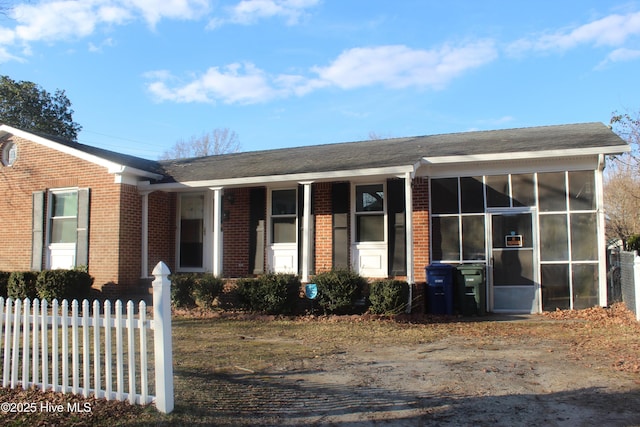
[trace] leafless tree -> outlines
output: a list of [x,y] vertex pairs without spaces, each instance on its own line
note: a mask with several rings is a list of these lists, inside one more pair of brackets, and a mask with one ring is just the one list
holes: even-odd
[[210,132],[197,136],[192,136],[187,140],[182,139],[176,142],[170,149],[165,151],[160,159],[172,159],[207,156],[239,152],[241,147],[237,133],[226,128],[216,128]]
[[613,129],[618,135],[630,144],[631,152],[613,157],[605,170],[604,183],[604,200],[607,218],[607,239],[620,239],[625,247],[628,239],[632,236],[640,235],[640,112],[620,114],[614,111],[610,122]]

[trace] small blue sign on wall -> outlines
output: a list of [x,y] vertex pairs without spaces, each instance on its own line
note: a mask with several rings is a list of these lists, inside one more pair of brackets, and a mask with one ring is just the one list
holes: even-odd
[[307,284],[305,287],[305,295],[307,298],[312,300],[316,298],[318,293],[317,284]]

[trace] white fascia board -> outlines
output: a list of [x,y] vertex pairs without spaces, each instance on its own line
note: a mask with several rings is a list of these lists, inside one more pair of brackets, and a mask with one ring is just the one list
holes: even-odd
[[444,156],[436,157],[423,157],[422,161],[426,164],[443,164],[460,163],[483,162],[506,160],[531,159],[583,156],[606,154],[618,154],[630,151],[630,145],[625,145],[605,147],[593,147],[581,149],[569,149],[536,151],[531,151],[469,155]]
[[233,187],[241,187],[292,182],[313,182],[332,181],[344,179],[361,179],[376,176],[393,176],[404,177],[407,172],[415,173],[415,165],[407,165],[382,168],[376,168],[338,171],[281,175],[259,176],[212,180],[193,181],[173,183],[157,184],[152,184],[147,181],[139,183],[138,187],[140,191],[148,190],[175,191],[190,188],[203,188],[220,187],[224,188]]
[[70,155],[106,168],[109,173],[116,175],[116,182],[122,182],[118,175],[130,175],[144,177],[152,179],[160,179],[163,177],[157,174],[119,164],[74,148],[22,130],[6,125],[0,125],[0,136],[10,134],[36,143],[57,151]]

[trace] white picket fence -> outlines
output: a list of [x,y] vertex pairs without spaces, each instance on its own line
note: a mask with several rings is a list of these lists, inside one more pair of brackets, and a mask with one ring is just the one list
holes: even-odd
[[[19,384],[23,389],[35,386],[42,390],[78,394],[145,405],[153,403],[160,412],[169,413],[174,408],[169,269],[162,261],[153,269],[153,320],[146,319],[147,307],[143,300],[138,305],[138,315],[131,300],[126,305],[126,314],[120,299],[112,306],[111,301],[105,301],[103,306],[96,300],[92,305],[85,299],[81,306],[76,299],[69,305],[68,301],[24,300],[0,299],[0,340],[2,363],[2,387],[16,388]],[[155,387],[149,387],[149,370],[155,371]],[[153,360],[150,366],[148,342],[153,339]],[[155,395],[149,391],[154,388]]]

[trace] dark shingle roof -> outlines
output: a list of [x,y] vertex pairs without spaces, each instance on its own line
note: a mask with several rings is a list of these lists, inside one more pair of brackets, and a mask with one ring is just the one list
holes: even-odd
[[611,129],[601,123],[578,124],[550,126],[412,137],[310,146],[229,154],[205,157],[164,161],[160,162],[166,174],[165,182],[181,182],[281,175],[413,165],[424,157],[431,157],[493,154],[602,147],[619,147],[626,144]]
[[83,152],[115,163],[120,165],[127,166],[149,172],[155,173],[161,175],[165,173],[159,162],[125,154],[99,148],[75,142],[61,137],[30,131],[30,133],[55,142],[78,150]]

